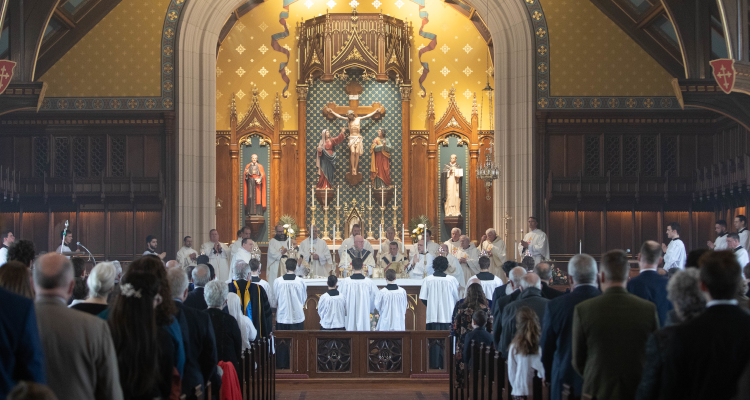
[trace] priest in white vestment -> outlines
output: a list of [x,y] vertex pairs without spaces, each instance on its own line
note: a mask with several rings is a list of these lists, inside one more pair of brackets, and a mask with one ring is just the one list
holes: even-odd
[[277,304],[276,319],[276,330],[303,330],[303,324],[305,319],[304,310],[304,305],[307,299],[306,286],[303,279],[295,275],[295,270],[297,266],[296,260],[288,258],[285,262],[286,273],[274,281],[274,293],[276,297]]
[[352,260],[352,274],[339,282],[341,296],[345,299],[347,308],[346,322],[345,326],[347,331],[370,331],[370,313],[373,311],[375,298],[378,292],[377,285],[363,274],[363,263],[361,258],[356,258]]
[[489,272],[491,262],[489,257],[483,256],[479,258],[480,273],[479,273],[469,279],[477,278],[481,285],[486,298],[492,300],[494,292],[496,288],[503,285],[503,282],[500,278]]
[[[361,229],[358,224],[354,224],[351,229],[351,236],[343,241],[338,249],[339,254],[339,258],[342,259],[345,257],[345,252],[350,248],[354,247],[354,238],[359,235],[361,235]],[[362,248],[374,254],[374,250],[372,246],[369,241],[365,241]]]
[[346,318],[346,299],[340,295],[338,288],[338,278],[334,275],[329,275],[327,281],[328,291],[320,296],[317,308],[320,319],[321,330],[345,330]]
[[183,270],[187,271],[188,267],[192,266],[193,267],[197,266],[197,262],[198,252],[191,247],[193,242],[192,237],[186,236],[183,240],[183,247],[178,251],[176,255],[176,259],[180,265]]
[[275,282],[275,279],[282,276],[285,272],[284,262],[288,257],[287,240],[287,236],[282,225],[277,225],[275,228],[275,235],[269,242],[267,254],[268,270],[267,268],[266,277],[269,282]]
[[[449,266],[448,261],[446,257],[438,256],[433,263],[434,272],[435,273],[425,278],[422,284],[419,297],[426,307],[426,330],[450,330],[452,321],[452,313],[455,306],[459,299],[458,294],[458,281],[452,276],[445,273]],[[444,368],[444,358],[442,349],[438,346],[434,346],[429,349],[429,365],[431,369],[440,369]]]
[[376,331],[405,331],[405,315],[408,305],[407,292],[396,284],[397,274],[393,269],[388,269],[385,274],[387,284],[384,288],[380,289],[376,296],[374,307],[378,310],[379,318]]
[[459,284],[459,298],[462,298],[466,287],[465,284],[465,280],[463,274],[463,270],[458,259],[451,254],[450,253],[449,245],[443,243],[441,247],[439,254],[447,258],[449,265],[448,269],[446,270],[446,274],[452,276],[456,279]]
[[397,277],[408,278],[408,272],[405,270],[409,262],[403,254],[399,252],[399,244],[396,242],[391,242],[388,252],[379,253],[377,261],[377,266],[373,274],[373,278],[377,279],[381,279],[385,277],[385,273],[389,270],[394,270]]
[[[234,258],[234,255],[239,251],[242,246],[242,240],[251,237],[251,228],[247,226],[244,227],[237,231],[237,240],[230,245],[230,250],[231,258]],[[251,240],[253,242],[253,246],[251,249],[255,246],[253,241]]]
[[395,229],[392,227],[387,227],[385,237],[380,239],[380,243],[376,257],[378,258],[389,253],[389,247],[391,242],[397,242],[399,247],[398,249],[399,253],[405,257],[407,256],[405,251],[404,245],[400,239],[395,236]]
[[371,276],[376,266],[373,256],[373,252],[365,248],[365,243],[367,243],[361,235],[357,235],[354,239],[354,247],[348,248],[340,260],[339,267],[342,273],[342,277],[350,276],[353,272],[353,261],[356,259],[360,259],[364,266],[364,272],[367,276]]
[[419,240],[411,261],[407,266],[407,270],[410,279],[423,279],[427,276],[432,274],[433,268],[433,261],[435,257],[432,254],[424,252],[424,240]]
[[310,278],[327,278],[333,270],[332,258],[327,246],[326,242],[318,237],[319,233],[317,226],[313,225],[311,229],[313,230],[311,237],[301,242],[299,249],[299,258],[305,261],[310,270]]
[[528,223],[529,231],[524,235],[523,240],[519,243],[518,248],[522,259],[527,249],[534,260],[534,266],[543,260],[547,260],[550,258],[549,245],[546,234],[542,230],[538,229],[538,222],[537,218],[532,216],[528,218]]
[[[427,247],[427,252],[432,255],[433,258],[437,256],[440,246],[438,243],[431,241],[431,230],[426,228],[424,237],[420,240],[426,239]],[[416,254],[420,254],[424,252],[424,250],[420,251],[418,249],[418,244],[414,244],[411,249],[410,256],[411,258]]]
[[491,263],[489,272],[501,278],[504,282],[508,280],[502,268],[502,264],[507,260],[506,251],[506,244],[497,234],[494,228],[488,228],[481,241],[479,250],[480,254],[483,250],[490,259]]
[[251,282],[256,284],[260,286],[265,290],[268,300],[270,307],[273,309],[277,308],[277,305],[271,286],[268,281],[260,278],[261,267],[260,260],[254,259],[249,262],[251,273]]
[[224,282],[231,278],[230,265],[229,266],[231,260],[229,247],[226,244],[219,242],[219,234],[216,229],[212,229],[209,233],[210,241],[205,243],[201,247],[201,252],[209,257],[209,261],[214,268],[216,277],[219,281]]
[[451,230],[451,238],[443,243],[448,246],[449,252],[448,254],[455,256],[461,248],[461,243],[460,239],[462,235],[461,229],[456,227]]
[[[230,271],[235,271],[235,265],[240,261],[244,261],[248,266],[252,257],[252,251],[254,247],[254,243],[250,238],[245,238],[241,241],[242,245],[238,251],[234,255],[231,261],[230,266]],[[230,278],[227,283],[231,282],[231,278]]]
[[460,238],[460,247],[456,254],[456,257],[461,265],[464,281],[464,288],[468,287],[468,281],[470,277],[475,275],[480,272],[478,261],[479,259],[479,251],[473,243],[471,243],[469,237],[463,234]]

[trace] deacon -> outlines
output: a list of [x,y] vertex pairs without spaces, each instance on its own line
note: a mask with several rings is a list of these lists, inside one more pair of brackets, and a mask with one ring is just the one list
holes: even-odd
[[230,277],[230,272],[229,263],[231,260],[229,253],[230,252],[229,248],[226,244],[219,242],[219,232],[215,229],[211,229],[209,233],[210,241],[203,244],[201,248],[202,253],[209,257],[209,262],[215,269],[216,278],[223,282],[227,281]]
[[469,279],[474,278],[479,279],[481,285],[484,293],[487,299],[493,299],[493,294],[496,288],[503,285],[503,281],[501,279],[489,272],[491,262],[489,257],[483,256],[479,258],[479,261],[480,273],[479,273]]
[[277,225],[275,228],[275,236],[269,241],[268,252],[268,261],[267,278],[269,282],[275,282],[276,278],[281,277],[284,273],[285,270],[284,263],[288,259],[287,238],[283,225]]
[[311,236],[300,243],[299,254],[300,262],[304,261],[310,267],[310,278],[325,278],[331,275],[332,267],[332,261],[330,252],[325,241],[319,238],[319,229],[313,224]]
[[307,298],[305,281],[294,273],[298,263],[293,259],[287,259],[285,262],[286,273],[274,281],[274,287],[273,291],[277,299],[276,324],[276,330],[303,330],[303,325],[305,318],[303,307]]
[[[518,247],[519,252],[522,256],[526,253],[527,249],[534,260],[534,266],[543,260],[548,260],[550,256],[549,249],[549,245],[546,234],[538,228],[538,219],[532,216],[528,218],[528,224],[529,232],[527,232]],[[505,255],[503,253],[503,261],[496,265],[496,268],[500,270],[503,274],[501,267],[505,259]]]
[[346,299],[338,292],[338,278],[334,275],[329,275],[327,281],[328,291],[320,296],[318,304],[318,313],[320,317],[321,330],[345,330],[346,308]]
[[502,264],[506,261],[506,244],[497,234],[496,230],[493,227],[486,230],[485,234],[482,238],[479,251],[480,253],[484,251],[491,261],[490,268],[490,272],[499,277],[504,281],[508,281],[502,268]]
[[460,247],[455,256],[458,260],[461,266],[464,280],[464,288],[468,288],[468,281],[470,277],[478,274],[480,270],[478,261],[479,257],[479,251],[474,244],[470,242],[469,237],[463,234],[460,238]]
[[340,261],[339,268],[348,270],[350,265],[354,267],[354,260],[360,260],[367,270],[366,275],[371,276],[376,265],[376,264],[373,258],[373,254],[371,250],[367,250],[365,246],[366,241],[364,239],[361,235],[354,236],[354,247],[348,249]]
[[[378,291],[377,285],[363,274],[363,263],[361,258],[354,258],[352,261],[352,275],[340,281],[341,295],[345,300],[347,310],[345,327],[347,331],[370,331],[370,314],[374,308],[374,301]],[[356,237],[360,239],[361,235]]]
[[385,255],[390,252],[389,249],[391,243],[395,241],[398,245],[398,252],[406,257],[405,249],[403,244],[399,238],[395,237],[395,229],[392,227],[388,227],[386,230],[386,237],[380,239],[380,244],[379,248],[378,257],[381,255]]
[[743,271],[745,267],[750,261],[747,250],[741,245],[739,235],[736,233],[729,233],[727,236],[727,243],[729,247],[734,253],[738,263]]
[[459,284],[459,296],[461,297],[465,290],[465,280],[463,275],[463,271],[459,261],[455,256],[450,253],[449,245],[444,243],[441,246],[439,253],[439,255],[447,258],[449,265],[446,271],[446,274],[452,276],[456,279]]
[[461,229],[456,227],[451,230],[451,238],[443,243],[448,246],[450,252],[448,253],[455,256],[461,247],[460,239],[462,235]]
[[197,261],[198,253],[192,247],[193,241],[191,236],[186,236],[183,240],[183,247],[178,251],[176,255],[176,259],[179,263],[183,270],[187,271],[188,267],[193,267],[197,266]]
[[[425,228],[425,237],[427,245],[427,252],[432,255],[433,258],[436,257],[440,247],[437,243],[431,241],[431,230]],[[412,246],[410,254],[414,254],[421,253],[418,249],[416,244]]]
[[[354,239],[356,235],[361,235],[361,229],[358,224],[354,224],[351,229],[351,236],[342,242],[338,250],[340,259],[344,259],[344,253],[348,250],[345,250],[354,247]],[[364,249],[369,251],[370,253],[374,253],[374,250],[372,246],[368,241],[364,241]]]
[[711,249],[716,251],[727,250],[727,222],[724,220],[720,220],[715,222],[715,230],[717,237],[714,242],[711,241],[707,241],[707,246]]
[[740,245],[746,248],[750,248],[750,232],[747,228],[747,218],[743,215],[737,215],[734,219],[734,226],[740,238]]
[[[242,243],[243,239],[251,237],[251,227],[246,226],[237,231],[237,240],[231,245],[230,249],[231,259],[233,259],[235,254],[242,248]],[[253,246],[251,249],[255,247],[253,242]]]
[[240,262],[244,262],[247,266],[252,258],[252,252],[254,245],[253,241],[247,237],[242,240],[240,249],[236,252],[231,261],[230,268],[233,271],[235,271],[235,265]]
[[[419,299],[426,305],[426,330],[450,330],[452,321],[452,313],[455,306],[459,299],[458,294],[458,281],[452,276],[448,276],[445,272],[448,267],[448,261],[446,257],[438,256],[434,262],[434,273],[424,279],[420,290]],[[439,347],[434,345],[435,349],[430,349],[429,360],[430,368],[435,369],[442,369],[443,365],[443,351],[435,348]]]
[[435,257],[432,254],[424,252],[424,240],[418,240],[417,247],[411,262],[407,267],[407,271],[411,279],[418,279],[420,280],[431,274],[433,270],[433,262]]
[[376,296],[374,306],[378,311],[380,315],[376,329],[378,331],[405,331],[405,313],[408,305],[407,292],[396,284],[397,274],[393,269],[388,269],[385,274],[387,284],[384,288],[380,289]]
[[662,251],[665,253],[663,258],[664,262],[664,270],[667,271],[674,268],[683,269],[685,268],[686,254],[685,246],[683,242],[680,238],[680,224],[676,222],[672,222],[667,225],[666,234],[671,241],[669,245],[662,243]]
[[385,277],[388,270],[393,270],[397,276],[409,276],[406,272],[406,267],[409,262],[399,250],[399,243],[395,242],[390,242],[388,253],[379,253],[378,258],[376,278],[381,276]]
[[269,282],[260,278],[261,265],[260,261],[256,259],[250,260],[251,280],[253,283],[258,285],[264,289],[266,293],[270,307],[275,309],[277,305],[270,286]]

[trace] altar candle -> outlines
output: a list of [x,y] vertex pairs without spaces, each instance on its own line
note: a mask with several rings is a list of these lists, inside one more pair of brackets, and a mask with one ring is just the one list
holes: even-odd
[[385,189],[381,188],[381,206],[385,207],[384,198],[384,190]]
[[579,240],[579,254],[582,254],[582,240]]
[[514,259],[517,259],[517,253],[518,251],[517,247],[517,243],[514,239]]
[[340,199],[340,186],[337,186],[337,207],[340,207],[340,203],[339,205]]
[[379,227],[379,239],[381,243],[380,250],[381,252],[382,250],[382,243],[383,235],[382,224],[380,224]]
[[327,194],[328,188],[326,188],[325,191],[325,201],[324,199],[325,208],[327,208]]
[[314,184],[311,188],[311,204],[314,208]]
[[397,197],[398,199],[397,192],[397,185],[394,185],[394,211],[397,206]]
[[405,244],[405,224],[402,224],[402,234],[401,241],[402,239],[402,244]]
[[369,206],[372,207],[372,185],[369,185],[368,189],[369,191]]
[[333,230],[333,255],[332,259],[335,264],[335,257],[336,251],[335,242],[336,230],[336,226],[334,223]]

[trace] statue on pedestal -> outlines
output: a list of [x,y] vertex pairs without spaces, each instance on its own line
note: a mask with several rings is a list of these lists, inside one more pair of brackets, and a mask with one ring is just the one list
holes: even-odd
[[370,178],[373,182],[374,189],[388,188],[391,186],[390,167],[390,154],[393,149],[390,142],[386,137],[385,129],[378,129],[378,136],[373,141],[370,152],[371,156]]
[[247,164],[244,170],[244,196],[245,216],[256,215],[263,215],[266,208],[266,185],[264,168],[258,161],[258,156],[254,153],[251,158],[251,162]]
[[457,163],[457,157],[454,153],[450,159],[450,163],[446,164],[443,169],[441,177],[444,183],[442,191],[442,198],[444,202],[444,208],[445,216],[461,216],[461,210],[463,168]]
[[319,189],[323,189],[334,188],[333,183],[335,168],[336,153],[335,152],[335,146],[343,142],[346,138],[344,133],[346,128],[342,127],[340,134],[335,138],[331,138],[328,128],[322,131],[322,136],[317,148],[317,152],[316,161],[320,176],[316,188]]

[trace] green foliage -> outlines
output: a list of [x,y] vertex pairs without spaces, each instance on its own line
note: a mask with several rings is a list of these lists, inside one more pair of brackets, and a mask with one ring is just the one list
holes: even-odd
[[296,237],[299,232],[299,229],[297,224],[295,218],[290,215],[285,215],[281,216],[277,224],[278,225],[290,225],[294,232],[293,238],[294,237]]

